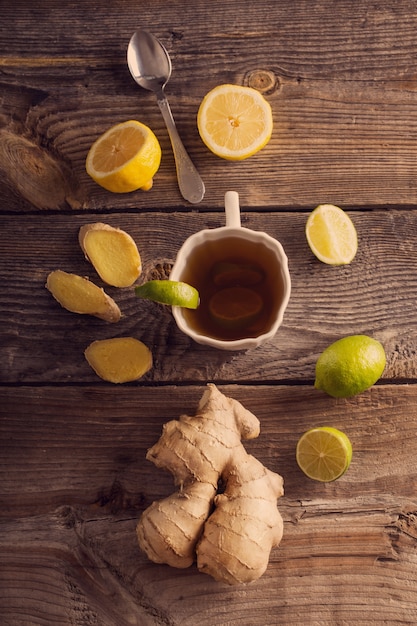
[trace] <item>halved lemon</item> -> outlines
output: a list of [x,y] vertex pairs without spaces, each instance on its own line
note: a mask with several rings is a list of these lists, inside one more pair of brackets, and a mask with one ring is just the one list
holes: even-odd
[[150,128],[134,119],[116,125],[109,129],[94,142],[89,151],[86,160],[86,171],[97,184],[112,192],[119,193],[127,193],[138,189],[149,190],[153,183],[153,177],[159,169],[161,158],[161,149],[158,139]]
[[323,426],[310,429],[301,436],[297,444],[296,451],[296,460],[301,470],[311,479],[324,482],[334,481],[346,472],[350,464],[352,457],[352,446],[350,441],[346,434],[336,428],[327,426]]
[[249,87],[229,84],[225,84],[216,87],[206,94],[199,107],[197,119],[197,125],[201,138],[207,147],[217,156],[230,160],[243,160],[255,154],[267,144],[271,137],[273,126],[273,122],[271,106],[258,91]]
[[313,253],[318,259],[324,263],[332,265],[338,265],[349,264],[355,256],[358,248],[357,232],[353,223],[349,216],[340,208],[334,205],[328,204],[323,204],[316,207],[308,217],[305,230],[308,243]]

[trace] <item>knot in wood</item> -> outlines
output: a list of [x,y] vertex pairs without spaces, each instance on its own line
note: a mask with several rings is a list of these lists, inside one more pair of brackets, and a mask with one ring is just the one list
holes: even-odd
[[[67,180],[65,171],[56,160],[36,144],[23,137],[14,134],[3,128],[0,132],[0,169],[7,177],[12,187],[21,195],[33,205],[42,209],[55,209],[66,203],[70,204],[70,186]],[[80,204],[74,201],[74,206]]]
[[248,86],[255,89],[264,95],[269,95],[276,91],[279,86],[279,80],[272,71],[260,69],[249,72],[246,77],[246,81]]
[[168,279],[172,269],[173,264],[167,261],[162,260],[156,261],[154,267],[150,270],[148,280],[155,280]]

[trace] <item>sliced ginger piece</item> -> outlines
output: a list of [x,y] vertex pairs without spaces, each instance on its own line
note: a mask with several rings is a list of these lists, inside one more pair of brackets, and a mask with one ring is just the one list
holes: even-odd
[[145,373],[151,369],[153,360],[151,351],[144,343],[132,337],[120,337],[95,341],[89,345],[85,351],[85,356],[89,364],[99,377],[109,382],[116,383],[122,383],[134,381],[142,377]]
[[129,234],[122,230],[103,223],[98,223],[88,224],[81,227],[79,233],[79,243],[86,257],[92,264],[103,281],[110,285],[117,287],[130,287],[140,275],[142,270],[141,258],[135,242]]
[[60,270],[55,270],[50,273],[47,278],[46,287],[63,308],[75,313],[92,315],[109,322],[118,322],[121,316],[121,312],[115,301],[109,296],[102,289],[86,278]]

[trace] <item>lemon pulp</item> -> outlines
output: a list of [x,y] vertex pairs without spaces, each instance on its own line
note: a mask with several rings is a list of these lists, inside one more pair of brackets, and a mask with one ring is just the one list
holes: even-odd
[[158,140],[151,129],[138,121],[132,120],[115,125],[98,138],[91,147],[86,158],[86,171],[96,183],[112,192],[119,193],[131,192],[140,188],[146,190],[152,187],[153,177],[159,169],[161,158],[161,149]]
[[197,118],[197,124],[200,136],[207,147],[216,155],[229,160],[242,160],[251,156],[260,150],[267,144],[271,137],[273,126],[272,112],[269,104],[261,94],[253,88],[236,85],[227,84],[216,87],[206,94],[200,105]]

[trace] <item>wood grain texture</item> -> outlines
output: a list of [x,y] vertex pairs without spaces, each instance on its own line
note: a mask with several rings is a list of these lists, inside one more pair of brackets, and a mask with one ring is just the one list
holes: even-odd
[[[386,380],[412,380],[416,374],[416,362],[412,357],[416,344],[417,275],[408,269],[417,265],[416,239],[417,215],[411,211],[350,212],[358,232],[360,252],[350,266],[332,267],[320,263],[309,250],[304,233],[307,214],[251,212],[248,208],[241,219],[244,227],[265,231],[282,242],[288,256],[292,282],[292,293],[282,326],[272,341],[258,349],[242,353],[226,353],[195,344],[178,330],[168,307],[136,298],[133,288],[121,289],[107,287],[84,257],[78,243],[78,229],[89,220],[83,215],[27,216],[23,223],[20,217],[0,217],[0,228],[7,259],[0,268],[1,280],[9,288],[0,295],[4,305],[0,308],[0,334],[3,351],[2,379],[6,382],[98,382],[84,358],[84,350],[93,340],[131,334],[146,343],[153,353],[155,365],[143,380],[147,382],[214,381],[264,381],[313,380],[317,355],[333,341],[348,334],[370,334],[384,343],[388,361],[384,376]],[[128,231],[135,240],[142,256],[143,272],[139,282],[168,276],[180,246],[187,237],[203,228],[223,226],[225,217],[214,213],[106,214],[105,222]],[[56,268],[88,276],[114,298],[122,310],[122,319],[115,325],[88,316],[81,316],[63,310],[44,287],[48,273]],[[70,336],[63,351],[61,340]],[[26,359],[29,350],[32,360]]]
[[[77,1],[70,7],[43,0],[30,10],[22,1],[5,10],[2,22],[1,87],[4,94],[11,90],[13,101],[6,100],[2,115],[3,123],[16,133],[24,132],[35,144],[44,147],[72,172],[70,200],[87,208],[135,208],[140,210],[149,208],[149,196],[139,191],[126,197],[111,197],[89,180],[83,163],[91,143],[108,127],[124,119],[137,118],[151,126],[161,141],[164,156],[151,198],[152,207],[180,206],[184,203],[178,191],[168,138],[161,117],[157,115],[154,95],[138,88],[126,68],[126,47],[136,25],[150,27],[167,47],[173,61],[173,74],[167,90],[179,131],[207,186],[207,195],[200,208],[221,208],[225,190],[237,187],[252,206],[293,208],[311,206],[327,200],[349,207],[413,204],[415,197],[416,126],[413,120],[416,106],[415,39],[417,12],[412,0],[376,5],[366,2],[353,9],[350,2],[308,2],[250,3],[246,1],[183,4],[176,2],[126,2],[85,6]],[[245,85],[256,70],[269,70],[276,78],[277,89],[267,97],[274,111],[275,131],[269,146],[253,159],[243,163],[227,163],[209,154],[199,138],[196,125],[197,108],[208,89],[226,81]],[[4,180],[17,177],[7,164],[0,163]],[[8,209],[20,211],[23,205],[14,197]]]
[[[0,622],[6,626],[345,626],[415,625],[417,610],[417,473],[415,460],[417,429],[417,295],[416,208],[417,7],[412,0],[354,3],[349,0],[210,1],[118,0],[111,2],[0,1],[0,522]],[[144,459],[166,421],[194,411],[208,381],[255,413],[261,421],[261,436],[244,445],[266,465],[284,476],[285,494],[278,504],[284,519],[284,539],[272,553],[266,575],[249,586],[226,588],[192,567],[182,571],[151,563],[138,548],[134,529],[141,512],[154,500],[173,492],[173,478]],[[282,242],[289,260],[293,294],[277,337],[261,348],[241,353],[215,351],[193,343],[177,329],[169,308],[136,298],[132,289],[105,288],[123,310],[118,324],[69,313],[55,302],[44,286],[49,272],[58,268],[85,275],[104,286],[83,256],[77,239],[80,226],[100,220],[127,230],[137,242],[143,261],[142,280],[167,277],[183,240],[198,230],[224,225],[224,192],[239,191],[243,226],[268,233]],[[261,88],[273,109],[274,132],[270,143],[255,157],[239,163],[226,162],[209,153],[198,136],[196,117],[200,102],[209,88],[228,82]],[[96,185],[85,173],[85,159],[92,142],[111,125],[127,119],[138,119],[155,130],[164,156],[150,193],[110,194]],[[173,73],[166,90],[181,137],[207,186],[203,203],[191,207],[180,196],[169,138],[153,95],[137,87],[126,68],[127,43],[136,27],[147,28],[162,40],[172,59]],[[360,332],[380,339],[387,352],[387,365],[381,380],[369,391],[349,400],[333,399],[313,389],[316,359],[324,348],[339,337]],[[338,482],[323,485],[306,479],[295,464],[295,446],[300,434],[314,425],[338,426],[351,437],[354,453],[350,469]],[[348,211],[358,231],[359,251],[351,266],[327,267],[312,257],[304,233],[307,216],[317,203],[331,202]],[[98,379],[82,355],[91,340],[122,335],[134,335],[151,347],[154,368],[137,383],[115,386]]]
[[[417,533],[415,446],[417,420],[415,387],[406,387],[399,398],[389,386],[377,387],[354,400],[332,400],[308,387],[227,385],[219,388],[256,413],[261,422],[261,437],[244,445],[266,465],[285,476],[285,495],[278,504],[284,518],[284,538],[280,547],[273,551],[266,576],[250,586],[234,589],[218,584],[192,567],[182,571],[149,563],[136,546],[135,527],[140,513],[153,500],[173,491],[173,478],[144,460],[145,450],[157,440],[163,423],[185,412],[193,414],[203,388],[197,386],[159,388],[157,404],[153,389],[74,387],[20,388],[17,404],[14,389],[3,390],[1,433],[2,441],[12,429],[16,438],[1,452],[2,462],[13,466],[13,471],[2,478],[1,551],[0,567],[5,592],[0,607],[6,623],[18,624],[19,611],[37,601],[34,623],[67,623],[134,624],[251,624],[352,623],[367,624],[372,610],[372,623],[412,623],[417,586],[415,544]],[[296,466],[294,455],[296,439],[306,428],[324,421],[344,429],[351,437],[355,453],[349,472],[337,483],[325,485],[306,480]],[[20,588],[19,599],[12,590]],[[83,613],[85,622],[75,619]]]

